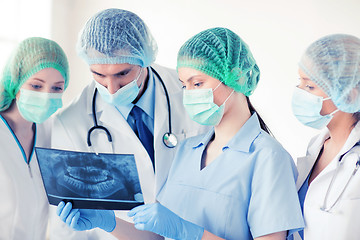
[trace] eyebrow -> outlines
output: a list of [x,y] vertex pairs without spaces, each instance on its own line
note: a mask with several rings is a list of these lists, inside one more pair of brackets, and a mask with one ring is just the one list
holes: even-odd
[[[112,74],[110,74],[114,76],[118,75],[121,75],[127,72],[130,72],[133,68],[134,67],[131,67],[127,68],[123,70],[122,70],[119,72]],[[102,76],[107,76],[103,74],[97,72],[92,69],[90,69],[91,72],[97,75]]]
[[[45,83],[45,80],[38,78],[34,78],[31,80],[39,81],[43,83]],[[57,84],[61,84],[66,82],[64,80],[60,80],[60,81],[54,83]]]
[[311,81],[310,78],[306,77],[302,77],[300,76],[299,78],[307,81]]
[[[192,78],[201,77],[201,75],[195,75],[193,76],[192,76],[188,79],[185,81],[188,82],[192,80],[194,79]],[[180,80],[183,84],[183,82],[179,77],[179,82]]]
[[31,80],[36,80],[44,83],[46,82],[42,79],[38,78],[34,78]]
[[100,76],[104,76],[104,75],[97,72],[91,69],[90,70],[91,72],[95,74]]

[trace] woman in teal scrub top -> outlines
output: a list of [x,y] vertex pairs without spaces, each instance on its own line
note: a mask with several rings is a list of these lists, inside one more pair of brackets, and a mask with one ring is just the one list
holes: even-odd
[[[248,100],[259,82],[259,69],[248,47],[238,35],[225,28],[214,28],[203,31],[190,39],[181,47],[178,56],[177,71],[184,88],[183,101],[185,108],[192,119],[201,124],[214,126],[208,133],[184,140],[179,147],[165,185],[157,197],[158,202],[137,207],[129,212],[129,216],[133,218],[136,229],[150,231],[171,239],[230,239],[242,240],[253,239],[280,240],[304,227],[302,216],[295,185],[297,172],[292,158],[276,140],[270,136],[266,126]],[[70,219],[74,214],[69,214],[70,218],[67,222],[75,228],[82,212],[76,219]],[[64,220],[69,208],[62,215],[63,205],[59,210],[59,214]],[[116,225],[113,233],[117,232],[120,227]]]

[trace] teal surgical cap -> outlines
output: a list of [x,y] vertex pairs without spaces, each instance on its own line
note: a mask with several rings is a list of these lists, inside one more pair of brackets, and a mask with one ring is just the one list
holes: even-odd
[[178,53],[177,64],[177,69],[184,67],[192,68],[200,71],[222,82],[226,85],[238,92],[240,92],[247,96],[251,95],[257,86],[260,76],[260,72],[258,67],[247,44],[236,34],[230,30],[225,28],[213,28],[201,32],[189,39],[180,49]]
[[337,108],[343,112],[354,113],[360,111],[360,39],[351,35],[339,34],[334,34],[323,37],[313,43],[307,48],[300,61],[299,64],[300,69],[303,70],[306,75],[330,97]]
[[62,48],[54,41],[38,37],[32,37],[24,40],[15,48],[7,62],[3,71],[0,82],[0,111],[6,110],[11,104],[22,85],[34,74],[46,68],[53,68],[59,71],[65,80],[65,89],[68,85],[69,71],[68,60]]
[[155,60],[157,52],[157,45],[149,30],[143,21],[135,14],[126,10],[116,9],[106,9],[96,14],[96,15],[89,19],[80,33],[77,46],[77,50],[80,57],[84,59],[89,65],[96,64],[121,64],[126,63],[143,67],[150,66]]

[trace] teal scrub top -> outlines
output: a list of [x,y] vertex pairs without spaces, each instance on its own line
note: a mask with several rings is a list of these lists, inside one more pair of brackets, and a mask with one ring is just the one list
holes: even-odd
[[210,130],[207,134],[187,139],[179,146],[166,183],[157,198],[159,202],[181,217],[202,227],[206,230],[222,238],[229,240],[246,240],[276,232],[289,230],[290,235],[294,232],[302,229],[304,224],[295,184],[297,173],[295,165],[291,157],[275,139],[261,129],[257,116],[255,112],[223,149],[221,154],[205,168],[201,169],[201,158],[204,150],[214,134],[214,129]]

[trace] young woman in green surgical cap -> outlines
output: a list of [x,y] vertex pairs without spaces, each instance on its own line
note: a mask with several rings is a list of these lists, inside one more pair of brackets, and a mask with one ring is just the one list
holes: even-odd
[[330,240],[341,239],[352,240],[359,239],[360,231],[358,224],[360,220],[360,171],[356,171],[360,165],[360,122],[360,39],[354,36],[343,34],[334,34],[320,38],[307,48],[299,63],[299,71],[300,81],[294,92],[292,102],[293,112],[297,119],[306,126],[322,130],[319,135],[313,138],[309,143],[306,156],[298,159],[297,164],[299,175],[297,182],[298,192],[306,224],[304,231],[298,232],[304,240],[326,239]]
[[[291,157],[274,138],[270,136],[266,127],[250,103],[249,98],[259,82],[259,69],[247,45],[238,35],[226,28],[213,28],[201,32],[190,39],[181,47],[178,56],[177,68],[180,80],[183,85],[183,103],[190,117],[200,124],[214,126],[205,134],[184,140],[178,148],[165,185],[157,197],[157,203],[142,205],[130,211],[128,215],[133,218],[136,229],[150,231],[170,239],[211,239],[246,240],[250,239],[279,240],[303,228],[304,225],[295,185],[296,169]],[[75,229],[84,229],[85,225],[111,230],[113,234],[120,236],[123,223],[118,219],[112,220],[111,215],[104,212],[100,215],[90,214],[91,210],[71,209],[71,203],[66,205],[58,206],[59,215],[67,224]]]
[[53,41],[43,38],[35,37],[26,39],[19,44],[10,57],[1,76],[0,85],[0,149],[1,154],[0,161],[0,190],[1,194],[0,219],[0,225],[1,239],[32,239],[36,240],[45,239],[48,217],[48,203],[34,151],[35,146],[46,147],[49,143],[48,132],[44,124],[40,124],[52,115],[58,108],[62,107],[62,94],[68,83],[68,64],[66,56],[60,46]]

